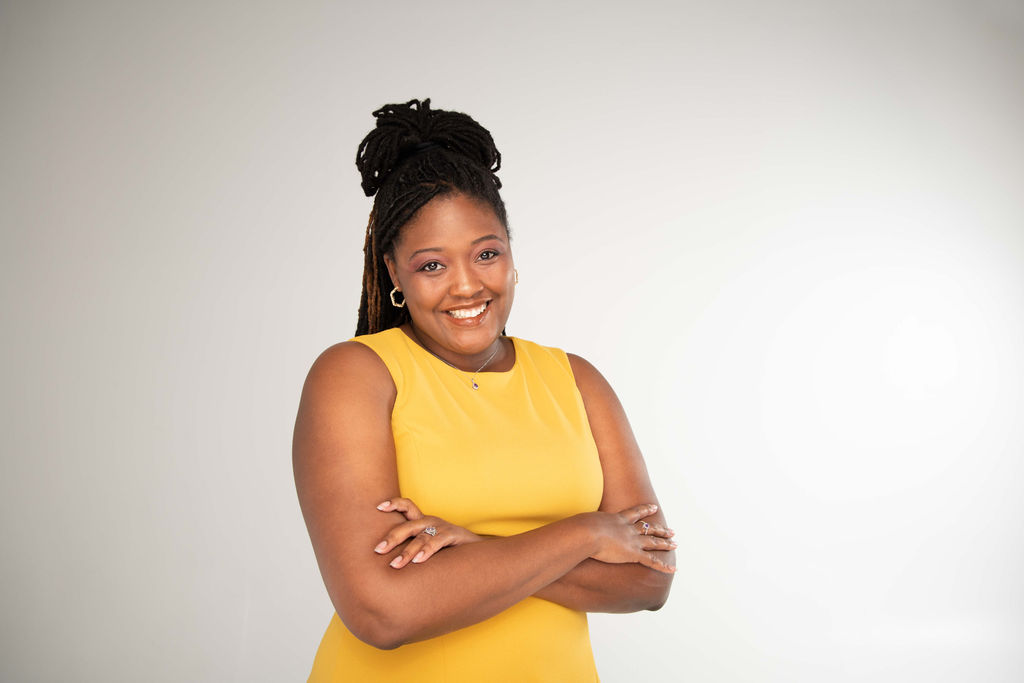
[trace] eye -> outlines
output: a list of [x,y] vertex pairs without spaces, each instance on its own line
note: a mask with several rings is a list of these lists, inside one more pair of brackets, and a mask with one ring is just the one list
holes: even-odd
[[438,261],[430,261],[421,266],[418,270],[425,272],[436,272],[444,267]]
[[489,249],[482,251],[478,258],[482,260],[492,260],[498,256],[499,252],[493,249]]

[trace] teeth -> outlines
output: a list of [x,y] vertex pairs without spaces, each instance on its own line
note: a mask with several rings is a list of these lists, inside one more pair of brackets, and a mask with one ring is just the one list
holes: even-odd
[[478,316],[483,312],[487,305],[486,303],[475,308],[469,309],[461,309],[448,311],[448,314],[457,319],[466,319]]

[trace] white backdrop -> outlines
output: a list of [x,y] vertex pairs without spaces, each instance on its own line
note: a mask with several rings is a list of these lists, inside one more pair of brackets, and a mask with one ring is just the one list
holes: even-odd
[[591,618],[595,651],[604,681],[1020,681],[1024,673],[1024,187],[1024,9],[1020,2],[568,2],[158,3],[0,3],[0,183],[3,406],[1,678],[6,681],[303,681],[331,612],[299,512],[291,475],[290,439],[301,383],[318,351],[353,334],[367,212],[352,160],[377,106],[417,97],[474,115],[498,141],[520,277],[510,333],[583,354],[606,373],[628,410],[681,549],[672,598],[661,612]]

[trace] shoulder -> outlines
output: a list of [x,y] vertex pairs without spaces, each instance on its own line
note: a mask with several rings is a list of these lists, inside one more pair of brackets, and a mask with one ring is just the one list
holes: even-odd
[[351,376],[356,379],[365,377],[369,379],[381,378],[388,374],[388,365],[387,360],[401,344],[403,333],[396,327],[376,333],[357,336],[347,341],[334,344],[323,351],[314,362],[310,372],[310,377],[327,380]]
[[566,356],[574,374],[578,380],[581,376],[585,381],[596,377],[602,377],[597,369],[588,361],[579,355],[567,352]]
[[312,364],[302,389],[293,434],[293,466],[297,482],[308,482],[309,475],[315,477],[323,475],[321,467],[334,467],[339,463],[338,454],[346,450],[345,444],[371,442],[375,433],[386,433],[395,400],[396,390],[385,365],[371,349],[354,340],[333,345],[322,352]]
[[310,370],[310,376],[319,379],[326,379],[343,375],[386,372],[386,367],[377,353],[368,345],[357,339],[350,340],[332,345],[319,354],[313,363]]
[[547,366],[540,369],[552,369],[556,367],[568,373],[572,373],[568,356],[565,351],[560,348],[542,345],[538,343],[515,336],[514,341],[517,353],[525,357],[524,359],[535,365]]
[[361,394],[369,398],[380,389],[390,389],[380,395],[394,394],[394,385],[387,367],[374,348],[357,339],[335,344],[324,350],[314,361],[307,375],[303,391],[303,399],[326,399],[330,397],[350,398],[355,394]]
[[570,374],[577,388],[585,401],[601,401],[611,399],[615,399],[615,395],[607,381],[594,365],[579,355],[567,352],[557,347],[544,346],[535,342],[516,337],[517,348],[522,350],[533,359],[543,358],[561,367]]
[[618,400],[611,386],[594,365],[579,355],[568,353],[566,355],[577,386],[583,398],[585,403],[614,401],[617,405]]

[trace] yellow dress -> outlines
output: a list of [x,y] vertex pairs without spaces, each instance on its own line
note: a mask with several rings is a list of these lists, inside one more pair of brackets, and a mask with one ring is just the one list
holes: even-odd
[[[508,372],[486,372],[476,375],[478,391],[470,387],[471,374],[452,368],[422,348],[398,328],[355,338],[373,350],[383,359],[397,387],[392,423],[401,495],[412,499],[424,511],[483,535],[514,535],[578,513],[597,510],[602,496],[603,478],[597,450],[566,353],[513,337],[516,360]],[[316,653],[310,683],[362,682],[441,683],[486,682],[592,682],[598,680],[591,647],[586,614],[537,598],[529,597],[491,618],[454,632],[384,652],[356,639],[334,613]]]

